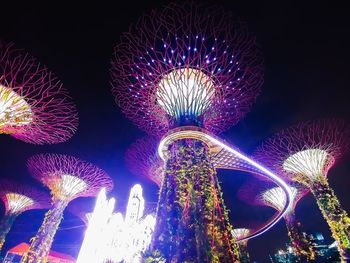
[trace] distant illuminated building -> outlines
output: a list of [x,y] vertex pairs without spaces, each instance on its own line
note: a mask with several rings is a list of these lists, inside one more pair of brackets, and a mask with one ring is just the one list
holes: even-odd
[[[308,235],[303,232],[303,234],[310,242],[312,247],[315,252],[316,258],[311,262],[320,263],[325,263],[323,262],[332,263],[340,262],[340,257],[339,253],[337,249],[337,245],[335,242],[331,244],[326,244],[324,237],[321,233],[316,233]],[[285,249],[279,249],[274,256],[274,261],[272,262],[279,263],[290,263],[299,262],[297,256],[293,250],[289,243],[287,243]]]
[[88,262],[101,263],[107,262],[112,263],[117,263],[121,262],[128,263],[134,263],[141,262],[141,254],[146,251],[150,243],[154,229],[155,223],[155,218],[151,215],[144,216],[144,206],[145,202],[142,193],[142,186],[137,184],[131,189],[125,217],[120,213],[114,213],[115,198],[107,199],[106,192],[103,188],[97,198],[95,209],[91,215],[85,237],[76,263],[84,263]]

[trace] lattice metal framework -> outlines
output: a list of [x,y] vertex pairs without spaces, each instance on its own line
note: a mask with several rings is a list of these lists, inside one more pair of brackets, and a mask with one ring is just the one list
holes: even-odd
[[283,130],[264,142],[256,151],[254,155],[256,159],[267,165],[275,170],[280,174],[288,178],[292,178],[299,174],[307,176],[310,180],[314,180],[319,175],[323,175],[327,176],[329,170],[342,156],[349,148],[350,129],[346,122],[342,120],[332,119],[322,119],[315,121],[311,121],[299,124]]
[[130,28],[129,32],[123,34],[120,43],[115,48],[111,71],[113,91],[117,103],[128,117],[140,127],[152,134],[163,134],[170,128],[180,125],[198,125],[216,133],[225,130],[240,120],[248,111],[259,92],[263,79],[263,68],[260,53],[256,47],[255,38],[249,33],[245,24],[232,22],[232,17],[226,10],[197,5],[192,2],[181,5],[171,4],[164,8],[144,16]]
[[23,141],[36,144],[49,144],[62,142],[67,140],[73,135],[77,128],[78,124],[78,117],[76,109],[68,93],[56,76],[34,58],[27,54],[22,50],[16,49],[12,43],[6,43],[0,40],[0,133],[10,134],[12,136]]
[[35,209],[41,209],[48,208],[50,204],[50,196],[46,193],[38,190],[33,187],[22,184],[21,183],[8,180],[2,180],[0,183],[0,198],[3,202],[5,206],[5,214],[13,214],[17,215],[25,211]]
[[126,163],[128,168],[137,176],[142,176],[147,178],[151,180],[159,186],[160,186],[162,180],[164,175],[164,164],[163,160],[159,157],[158,152],[158,141],[156,138],[147,136],[137,140],[126,152]]
[[34,178],[40,181],[51,190],[52,195],[54,199],[63,200],[71,200],[78,197],[96,196],[102,187],[106,187],[107,191],[113,189],[113,183],[110,177],[103,170],[92,164],[72,156],[56,154],[39,154],[30,158],[27,163],[28,168]]

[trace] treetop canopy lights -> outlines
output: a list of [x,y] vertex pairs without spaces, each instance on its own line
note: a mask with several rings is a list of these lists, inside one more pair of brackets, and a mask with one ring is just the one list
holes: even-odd
[[0,198],[3,202],[5,206],[5,214],[0,221],[0,251],[5,241],[6,236],[10,230],[13,223],[17,216],[25,211],[33,209],[43,209],[49,207],[50,203],[50,199],[49,195],[43,192],[39,191],[34,188],[29,186],[23,185],[17,182],[6,180],[0,180]]
[[14,48],[13,44],[0,41],[0,133],[9,134],[23,141],[36,144],[49,144],[63,142],[69,139],[77,129],[78,121],[77,111],[67,92],[55,75],[22,50]]
[[130,31],[122,35],[121,41],[115,48],[111,71],[113,90],[117,102],[129,118],[133,119],[138,126],[153,134],[158,134],[162,135],[170,129],[182,125],[197,125],[214,132],[221,132],[239,121],[248,111],[258,94],[263,81],[263,72],[262,59],[255,43],[255,37],[249,33],[245,25],[241,23],[233,23],[231,15],[222,9],[196,5],[192,3],[186,3],[181,6],[173,4],[144,16],[131,27]]
[[113,188],[113,183],[110,177],[103,170],[92,164],[71,156],[55,154],[40,154],[32,157],[27,161],[28,168],[34,178],[40,181],[51,190],[53,204],[51,209],[46,213],[45,218],[37,234],[32,240],[28,254],[22,260],[23,263],[39,263],[46,262],[56,231],[62,219],[64,210],[70,201],[78,197],[94,196],[98,194],[101,188],[105,187],[108,191]]

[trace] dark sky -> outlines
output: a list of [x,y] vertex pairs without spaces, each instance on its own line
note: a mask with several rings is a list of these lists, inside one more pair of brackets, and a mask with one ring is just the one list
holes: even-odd
[[[124,165],[124,153],[131,143],[145,134],[127,120],[114,102],[110,90],[108,69],[113,48],[123,31],[143,13],[167,3],[167,1],[124,1],[122,6],[115,0],[113,5],[97,1],[93,4],[86,3],[77,6],[48,3],[43,5],[31,2],[27,4],[14,3],[8,6],[1,5],[0,39],[14,42],[17,46],[25,49],[56,73],[69,90],[77,105],[80,116],[79,130],[72,139],[65,143],[49,146],[30,145],[5,135],[0,136],[0,176],[12,178],[36,185],[26,170],[25,161],[35,153],[49,152],[70,154],[92,162],[106,170],[115,181],[114,195],[117,199],[117,208],[124,209],[130,186],[138,182],[144,186],[147,201],[154,203],[157,197],[157,187],[147,180],[131,175]],[[299,121],[324,117],[340,117],[350,120],[349,100],[350,73],[350,9],[340,1],[321,2],[317,1],[241,1],[218,0],[214,3],[222,5],[234,12],[241,20],[246,21],[255,34],[264,55],[266,68],[265,81],[260,95],[246,118],[220,136],[250,154],[263,139],[281,129]],[[253,208],[238,201],[235,193],[250,175],[231,171],[219,172],[226,201],[231,211],[230,215],[235,226],[254,225],[274,214],[271,209]],[[287,234],[282,221],[267,233],[248,242],[252,258],[261,262],[268,262],[268,257],[287,240]],[[77,254],[84,229],[81,221],[67,212],[52,247],[59,251]],[[6,249],[20,242],[28,241],[38,228],[43,217],[44,211],[29,211],[19,217],[8,237]],[[297,215],[308,232],[322,231],[331,243],[330,233],[311,196],[306,196],[297,207]],[[350,211],[349,189],[350,155],[330,171],[330,182],[345,209]],[[87,204],[93,204],[93,199],[86,199]]]

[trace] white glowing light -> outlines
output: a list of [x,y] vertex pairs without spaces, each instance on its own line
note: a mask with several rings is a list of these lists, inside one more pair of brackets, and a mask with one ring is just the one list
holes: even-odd
[[328,153],[324,150],[318,149],[307,149],[309,150],[304,150],[296,153],[290,156],[284,161],[283,166],[284,170],[292,173],[306,175],[311,179],[315,179],[316,177],[324,174],[324,170],[328,162],[330,157]]
[[[266,204],[273,207],[279,211],[283,211],[281,210],[285,207],[286,201],[286,195],[282,188],[280,187],[274,187],[262,193],[261,197]],[[290,187],[291,193],[292,193],[291,198],[291,202],[293,202],[295,197],[298,191],[296,187]]]
[[52,185],[50,188],[52,189],[54,196],[64,200],[69,199],[86,190],[88,185],[87,185],[85,181],[78,177],[66,174],[61,176],[61,180],[57,181],[51,181]]
[[156,95],[158,104],[171,116],[177,118],[181,116],[199,116],[209,107],[214,95],[214,84],[211,78],[210,78],[200,70],[191,68],[184,68],[171,71],[171,72],[163,77],[158,84]]
[[96,206],[93,212],[86,231],[85,237],[76,263],[83,263],[90,262],[99,263],[110,262],[117,263],[121,262],[130,263],[136,263],[141,262],[141,253],[146,251],[151,241],[155,225],[155,217],[148,215],[143,219],[144,204],[144,200],[142,196],[142,186],[136,185],[131,189],[128,202],[127,215],[124,220],[122,213],[113,213],[115,203],[114,199],[107,200],[105,189],[102,189],[97,199]]
[[133,186],[130,192],[129,198],[127,206],[126,215],[125,220],[127,224],[132,224],[138,222],[143,215],[144,211],[144,200],[142,196],[142,192],[143,192],[141,185],[137,184]]
[[24,210],[33,205],[34,205],[34,201],[30,198],[26,196],[20,194],[14,193],[8,193],[4,196],[6,196],[7,204],[7,213],[14,214],[23,212]]
[[177,132],[163,138],[159,144],[158,151],[159,156],[164,160],[166,160],[164,154],[163,149],[166,143],[170,136],[174,139],[178,136],[182,138],[196,138],[204,141],[208,141],[217,147],[219,147],[226,151],[251,165],[259,171],[269,178],[284,190],[287,195],[287,202],[284,208],[274,219],[269,222],[263,227],[257,231],[251,234],[247,237],[238,241],[241,241],[256,237],[266,232],[278,222],[285,214],[292,205],[292,194],[290,189],[288,185],[279,177],[269,170],[253,160],[234,149],[208,134],[200,131],[192,130],[181,130]]
[[250,231],[249,229],[245,228],[237,228],[232,230],[232,234],[236,241],[237,240],[241,240],[243,238],[247,237],[249,235]]
[[33,114],[30,106],[25,100],[25,99],[16,93],[10,88],[0,85],[0,131],[4,127],[8,126],[12,127],[17,126],[22,126],[27,125],[31,123],[33,119]]

